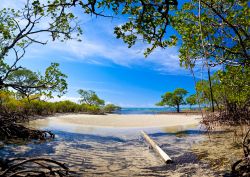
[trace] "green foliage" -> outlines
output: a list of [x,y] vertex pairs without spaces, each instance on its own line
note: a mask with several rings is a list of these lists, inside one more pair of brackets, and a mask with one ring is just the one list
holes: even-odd
[[[230,112],[238,110],[243,110],[241,109],[247,110],[250,105],[249,101],[250,99],[250,71],[249,67],[235,66],[227,66],[225,70],[223,71],[220,70],[215,73],[211,78],[212,82],[212,88],[214,95],[214,100],[218,109],[224,109]],[[209,86],[208,81],[204,80],[205,81],[199,81],[196,86],[197,92],[199,96],[201,103],[206,104],[210,104],[211,100],[209,92]]]
[[247,109],[250,105],[250,101],[249,103],[250,97],[250,67],[232,66],[231,67],[227,67],[225,71],[218,71],[217,74],[220,80],[220,87],[217,88],[219,89],[223,89],[222,94],[224,91],[224,106],[226,106],[229,110],[230,111],[233,109]]
[[59,97],[64,94],[66,93],[67,88],[67,84],[66,80],[67,76],[60,71],[58,63],[52,63],[46,70],[44,76],[42,76],[40,75],[39,81],[37,86],[41,91],[42,94],[47,96],[52,97],[52,92],[57,92]]
[[[86,1],[78,0],[54,0],[49,1],[33,0],[27,2],[25,6],[21,9],[17,10],[9,8],[0,9],[0,89],[11,88],[16,90],[21,94],[27,96],[35,94],[41,94],[52,98],[52,92],[57,92],[59,97],[66,92],[67,86],[65,79],[67,77],[59,71],[58,64],[54,63],[48,68],[43,76],[23,68],[18,65],[20,60],[24,57],[27,47],[35,43],[45,45],[48,41],[35,37],[42,33],[49,35],[52,41],[57,40],[63,41],[71,39],[77,38],[82,34],[82,30],[78,24],[76,16],[69,9],[76,6],[80,6],[86,14],[93,14],[97,16],[109,16],[104,13],[109,12],[114,13],[111,15],[124,15],[129,17],[128,22],[114,29],[118,39],[121,38],[131,47],[136,41],[138,37],[143,37],[143,39],[153,45],[144,53],[147,55],[158,46],[165,47],[176,43],[176,39],[173,35],[169,40],[165,40],[165,33],[166,29],[169,24],[169,18],[168,14],[170,9],[177,6],[177,0],[165,1],[158,1],[150,2],[146,0],[140,1],[132,1],[128,0],[116,1],[94,1],[90,0]],[[104,105],[104,101],[100,99],[93,93],[92,94],[95,103],[89,103],[96,105]],[[6,56],[14,56],[12,64],[6,62]],[[41,22],[47,22],[43,25],[36,25]],[[24,82],[19,83],[21,77]]]
[[[201,80],[197,82],[196,85],[196,90],[201,103],[205,104],[209,104],[211,101],[211,99],[209,91],[209,82],[206,80]],[[213,87],[212,89],[214,90]]]
[[[175,45],[177,40],[176,36],[170,36],[166,35],[167,28],[170,24],[169,11],[175,9],[178,4],[177,0],[164,1],[160,0],[155,1],[141,0],[137,0],[133,1],[129,0],[122,0],[118,1],[104,0],[97,1],[89,0],[85,1],[81,0],[53,0],[49,1],[33,0],[31,4],[32,9],[35,15],[44,17],[47,16],[55,23],[49,23],[50,27],[54,32],[51,32],[52,39],[62,38],[63,41],[71,38],[71,34],[69,34],[69,30],[74,26],[70,23],[76,19],[76,15],[66,10],[73,7],[82,7],[83,13],[97,16],[108,17],[119,16],[121,15],[127,17],[127,21],[125,23],[115,27],[114,32],[117,38],[121,38],[130,47],[142,38],[150,45],[145,52],[146,57],[150,53],[157,47],[165,47]],[[78,37],[82,32],[78,25],[77,29],[78,31]],[[66,34],[62,37],[60,36]]]
[[106,105],[105,105],[103,109],[105,113],[112,113],[116,111],[121,109],[122,108],[113,104],[108,104]]
[[82,104],[84,112],[85,112],[89,114],[103,114],[103,111],[101,107],[97,105]]
[[190,96],[186,98],[186,103],[190,105],[190,110],[191,108],[191,106],[197,104],[198,103],[197,100],[197,95],[195,94],[194,94],[190,95]]
[[18,91],[18,93],[22,96],[30,97],[30,95],[35,95],[39,96],[43,95],[47,97],[52,97],[52,92],[56,92],[59,94],[56,96],[60,96],[66,92],[67,86],[66,80],[67,76],[61,72],[59,68],[59,64],[55,63],[52,63],[50,67],[47,68],[44,75],[42,75],[39,73],[31,72],[33,71],[23,68],[11,72],[6,79],[5,86],[5,87],[9,87],[13,88]]
[[[13,92],[7,91],[0,91],[0,115],[20,115],[28,117],[28,116],[43,115],[50,115],[56,113],[79,113],[98,114],[102,114],[111,109],[106,109],[97,105],[82,104],[78,104],[74,102],[68,100],[56,102],[47,102],[39,99],[29,100],[26,98],[21,98],[16,95],[18,94]],[[118,108],[113,105],[115,107],[111,107],[116,109]],[[106,108],[110,108],[109,104]]]
[[78,89],[78,92],[80,95],[81,96],[80,103],[86,104],[92,106],[103,106],[105,103],[105,101],[99,98],[95,92],[91,90],[84,90],[80,89],[79,91]]
[[[12,88],[16,90],[20,93],[27,96],[34,93],[38,92],[51,98],[53,92],[57,92],[59,97],[66,92],[67,86],[65,79],[66,77],[59,69],[57,63],[52,63],[46,70],[45,75],[40,75],[39,73],[35,73],[24,68],[19,65],[20,60],[25,56],[26,48],[35,43],[45,45],[49,39],[62,41],[72,39],[80,35],[82,32],[77,23],[76,18],[71,12],[66,11],[63,5],[56,7],[51,6],[48,1],[45,5],[37,0],[28,1],[22,9],[16,10],[9,8],[0,9],[0,89]],[[48,35],[46,40],[36,37],[43,33]],[[47,23],[43,25],[38,25],[42,22]],[[7,62],[7,57],[9,57],[9,62]],[[58,1],[59,4],[64,3]]]
[[[159,47],[166,48],[164,47],[175,45],[178,39],[174,36],[166,37],[166,32],[167,28],[170,23],[169,14],[169,10],[177,7],[177,0],[165,1],[149,1],[145,0],[139,1],[129,1],[125,0],[117,3],[118,8],[121,7],[121,15],[127,15],[129,20],[125,23],[119,26],[115,27],[114,33],[115,33],[117,38],[121,38],[130,47],[134,45],[138,39],[142,38],[146,42],[150,45],[144,53],[146,57],[148,55],[156,48]],[[124,3],[124,5],[120,3]]]
[[23,68],[22,69],[14,71],[9,75],[7,79],[8,83],[14,83],[18,85],[24,84],[22,85],[29,85],[27,86],[34,84],[32,83],[37,82],[38,78],[38,75],[35,73],[27,69]]
[[[228,65],[249,65],[249,45],[250,47],[249,38],[249,6],[247,1],[237,1],[225,0],[219,1],[205,0],[201,0],[201,6],[200,19],[199,16],[199,0],[194,0],[184,4],[181,10],[176,13],[171,19],[172,26],[177,30],[181,37],[180,59],[182,66],[193,68],[197,62],[203,58],[206,58],[209,65],[212,66],[223,64]],[[202,47],[202,39],[205,49]],[[201,29],[199,28],[201,23]]]
[[155,105],[159,106],[163,106],[167,105],[173,107],[175,107],[178,113],[179,111],[180,113],[180,105],[186,104],[185,103],[184,98],[188,92],[185,89],[181,88],[177,88],[177,89],[173,91],[175,92],[167,92],[162,96],[162,100],[158,103]]
[[[226,67],[224,71],[219,71],[212,76],[212,88],[214,99],[218,109],[226,108],[230,111],[234,109],[249,109],[249,45],[249,3],[246,1],[234,1],[230,0],[214,1],[196,0],[185,3],[178,12],[169,14],[169,11],[177,6],[177,0],[163,1],[154,1],[142,0],[138,1],[124,0],[119,1],[65,0],[53,0],[49,1],[33,0],[27,2],[26,6],[22,9],[18,10],[10,9],[0,9],[0,89],[1,91],[11,88],[18,91],[21,96],[9,96],[13,93],[7,93],[1,98],[9,109],[14,110],[15,107],[19,110],[28,105],[39,112],[42,113],[46,106],[50,109],[46,112],[80,111],[86,111],[91,110],[94,112],[101,110],[104,103],[93,91],[80,90],[82,106],[71,102],[60,102],[51,104],[36,100],[29,105],[23,95],[34,98],[34,99],[44,95],[51,98],[53,92],[57,92],[59,97],[67,90],[66,77],[59,69],[58,64],[53,63],[46,70],[44,75],[42,75],[21,67],[18,62],[25,56],[26,48],[35,43],[44,45],[48,42],[35,37],[42,33],[48,34],[51,40],[58,40],[63,41],[79,37],[82,33],[76,17],[69,9],[76,6],[80,6],[85,14],[89,14],[99,16],[105,16],[122,15],[129,18],[125,23],[115,28],[114,32],[117,38],[121,38],[130,47],[134,45],[138,39],[142,39],[149,44],[149,48],[145,52],[146,56],[152,52],[156,47],[165,47],[177,44],[177,37],[167,34],[167,26],[171,25],[180,34],[181,38],[180,59],[181,65],[187,68],[192,68],[199,64],[202,59],[206,58],[206,63],[211,67],[222,64]],[[166,105],[173,106],[179,111],[179,106],[184,103],[184,96],[188,93],[178,88],[176,91],[166,93],[158,104],[162,106]],[[198,98],[204,104],[209,104],[211,100],[209,84],[206,80],[197,82],[196,86]],[[46,25],[38,25],[41,21],[46,22]],[[199,2],[201,2],[201,10],[199,16]],[[13,63],[7,62],[7,55]],[[32,107],[32,103],[37,106]]]

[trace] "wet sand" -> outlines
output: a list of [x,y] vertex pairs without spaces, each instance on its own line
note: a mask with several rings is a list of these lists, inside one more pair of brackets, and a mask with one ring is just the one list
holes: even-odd
[[[125,128],[120,133],[118,128],[104,128],[96,127],[93,131],[87,127],[82,127],[85,131],[72,128],[69,132],[65,127],[60,127],[60,131],[54,130],[51,126],[50,128],[56,135],[55,140],[41,143],[31,143],[15,146],[7,146],[0,152],[0,156],[6,158],[15,157],[36,157],[36,156],[55,159],[67,165],[75,176],[99,177],[110,177],[117,176],[121,177],[134,176],[138,177],[145,176],[154,176],[163,177],[168,176],[172,177],[191,176],[209,177],[214,175],[207,164],[200,163],[194,153],[190,150],[193,145],[203,140],[199,130],[186,130],[179,127],[170,127],[154,129],[149,128],[145,129],[149,136],[156,141],[167,154],[173,159],[174,163],[166,165],[161,159],[149,146],[138,132],[137,129]],[[72,126],[72,123],[66,126]],[[49,128],[45,126],[41,128]],[[56,130],[56,125],[53,126]]]
[[[21,157],[37,157],[35,156],[50,158],[54,159],[66,164],[77,176],[103,176],[107,177],[120,176],[168,176],[172,177],[181,176],[201,176],[199,177],[219,176],[229,172],[226,167],[220,170],[213,168],[213,160],[209,152],[208,154],[206,147],[216,147],[218,142],[222,145],[218,148],[226,153],[233,152],[231,148],[224,148],[222,139],[228,139],[223,132],[215,132],[220,138],[211,145],[206,143],[209,138],[199,126],[200,115],[171,114],[163,115],[96,115],[74,114],[70,115],[66,115],[58,115],[42,119],[33,120],[27,125],[33,128],[50,130],[56,134],[56,139],[46,142],[24,142],[15,146],[11,145],[7,145],[0,150],[0,157],[6,158]],[[173,164],[166,165],[161,159],[149,146],[141,136],[140,130],[144,130],[173,160]],[[234,156],[229,157],[238,160],[239,153]],[[216,153],[213,157],[219,157]],[[219,152],[217,148],[213,151]]]
[[[19,157],[42,157],[54,159],[66,164],[75,176],[85,176],[89,177],[102,176],[106,177],[121,176],[155,176],[162,177],[168,176],[172,177],[193,176],[205,177],[222,176],[230,173],[229,165],[237,159],[241,158],[241,147],[235,147],[235,143],[227,140],[233,135],[222,131],[214,132],[214,141],[210,142],[211,135],[208,136],[199,125],[200,115],[171,114],[163,115],[100,115],[68,114],[66,115],[60,115],[32,121],[26,125],[33,128],[50,130],[57,135],[54,140],[45,142],[16,142],[15,145],[7,144],[0,149],[0,157],[7,159]],[[173,160],[174,163],[166,165],[161,159],[149,146],[141,136],[140,130],[144,130]]]
[[[177,114],[157,115],[120,115],[116,114],[100,115],[75,114],[74,114],[70,115],[66,115],[52,116],[45,119],[37,120],[34,122],[42,124],[45,123],[55,124],[58,126],[73,124],[80,126],[93,127],[98,127],[121,128],[136,128],[140,127],[141,128],[168,127],[179,126],[194,125],[198,125],[200,121],[201,117],[200,115]],[[31,123],[32,125],[32,120]]]

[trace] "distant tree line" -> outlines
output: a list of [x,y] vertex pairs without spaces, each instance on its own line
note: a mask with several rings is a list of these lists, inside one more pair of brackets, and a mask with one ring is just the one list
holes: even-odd
[[[52,102],[45,101],[36,95],[30,95],[29,98],[25,97],[20,97],[17,93],[5,90],[7,91],[0,91],[0,115],[6,115],[6,117],[20,118],[20,121],[26,117],[39,115],[43,116],[44,115],[51,115],[57,113],[79,113],[98,114],[111,113],[121,108],[111,104],[104,105],[104,100],[102,100],[92,91],[85,91],[88,93],[84,96],[87,102],[80,101],[80,104],[68,100],[64,101]],[[90,96],[94,93],[94,97]],[[97,100],[101,100],[101,102],[97,102]],[[14,120],[18,122],[18,119]],[[36,99],[31,99],[34,97]],[[83,96],[80,98],[83,99]],[[7,120],[2,120],[5,121]]]

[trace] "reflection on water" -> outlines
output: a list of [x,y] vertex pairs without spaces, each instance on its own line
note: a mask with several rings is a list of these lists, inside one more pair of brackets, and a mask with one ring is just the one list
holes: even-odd
[[191,146],[201,141],[203,138],[198,126],[184,127],[172,127],[157,129],[144,129],[162,148],[168,154],[172,157],[174,163],[166,166],[161,160],[148,146],[142,138],[140,134],[141,129],[135,128],[130,128],[114,129],[97,127],[93,128],[74,125],[52,125],[47,121],[35,121],[29,126],[36,128],[45,129],[49,129],[56,133],[56,137],[54,141],[37,143],[33,142],[22,145],[6,145],[0,152],[1,158],[20,157],[30,157],[39,156],[52,158],[65,163],[78,175],[91,176],[180,176],[187,174],[190,176],[213,176],[207,165],[199,162],[195,154],[191,153]]

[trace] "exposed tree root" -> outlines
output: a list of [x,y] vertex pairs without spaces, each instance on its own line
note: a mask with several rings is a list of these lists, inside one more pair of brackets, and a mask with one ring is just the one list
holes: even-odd
[[31,159],[23,158],[17,158],[19,159],[14,159],[6,161],[2,166],[3,166],[2,173],[0,173],[0,177],[21,177],[25,176],[44,177],[57,177],[55,176],[63,177],[70,176],[69,169],[63,164],[57,161],[51,159],[43,158],[29,158]]
[[244,157],[241,159],[235,162],[232,166],[232,174],[235,176],[240,176],[249,177],[250,175],[250,129],[249,129],[245,136],[243,141],[243,145]]
[[24,126],[18,123],[18,122],[22,122],[22,123],[29,120],[28,117],[23,114],[19,114],[15,112],[9,113],[8,111],[4,111],[4,109],[0,111],[0,139],[15,139],[19,138],[26,139],[32,139],[43,140],[50,139],[54,138],[55,135],[49,131],[37,130],[31,129]]
[[39,130],[35,130],[27,128],[25,126],[15,123],[4,123],[0,124],[0,137],[3,139],[12,139],[16,138],[29,139],[35,139],[40,140],[53,139],[55,136],[52,132],[48,131]]
[[[247,109],[242,109],[244,110],[239,110],[232,112],[227,111],[223,111],[215,113],[211,113],[206,115],[205,116],[201,122],[201,123],[205,125],[207,131],[212,131],[215,127],[220,126],[237,126],[241,125],[248,126],[250,125],[250,111]],[[238,160],[232,165],[231,172],[232,176],[239,176],[250,177],[250,129],[249,129],[246,134],[243,140],[242,146],[243,148],[244,156],[242,159]]]
[[246,110],[239,111],[239,110],[236,112],[230,112],[224,111],[213,113],[208,113],[206,114],[201,122],[201,123],[205,125],[208,130],[210,130],[219,125],[237,126],[238,125],[250,125],[250,111]]
[[[62,177],[69,176],[69,169],[63,164],[54,160],[43,158],[33,158],[29,159],[25,158],[16,159],[1,161],[0,166],[1,168],[0,177],[22,177],[26,176],[43,177],[52,177],[57,176]],[[24,139],[28,139],[45,140],[52,139],[56,136],[52,132],[48,131],[30,129],[16,122],[19,121],[23,122],[28,119],[23,116],[19,116],[15,114],[9,115],[4,114],[4,116],[0,116],[0,139],[8,140],[11,139],[17,139],[19,138]]]

